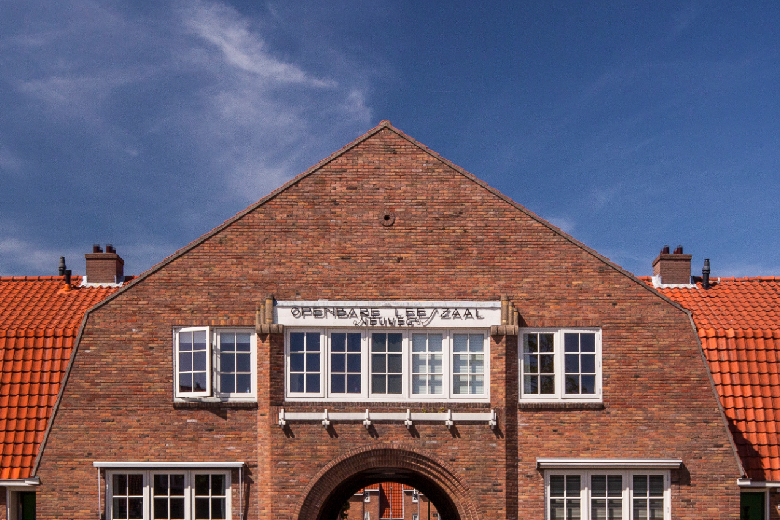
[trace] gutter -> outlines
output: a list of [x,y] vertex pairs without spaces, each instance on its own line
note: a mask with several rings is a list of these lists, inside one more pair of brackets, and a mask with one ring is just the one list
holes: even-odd
[[0,479],[0,487],[14,487],[12,488],[21,487],[32,487],[40,485],[40,480],[38,476],[21,479]]

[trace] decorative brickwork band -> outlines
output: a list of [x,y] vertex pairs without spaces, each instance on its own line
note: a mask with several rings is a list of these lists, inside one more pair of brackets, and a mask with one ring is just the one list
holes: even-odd
[[501,295],[501,325],[499,326],[495,325],[491,326],[491,336],[517,336],[519,328],[519,313],[506,295]]
[[270,334],[268,333],[280,334],[284,332],[284,325],[274,323],[274,297],[270,294],[263,303],[257,308],[256,313],[255,326],[257,334]]

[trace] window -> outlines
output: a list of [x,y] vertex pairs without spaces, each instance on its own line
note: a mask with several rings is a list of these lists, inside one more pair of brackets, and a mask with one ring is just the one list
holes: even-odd
[[546,475],[546,519],[553,520],[668,520],[670,507],[669,472],[644,472],[593,470],[578,472],[552,473]]
[[286,373],[287,378],[286,395],[288,399],[359,400],[391,401],[396,400],[485,400],[489,397],[488,336],[486,331],[462,330],[418,330],[389,331],[342,329],[287,330]]
[[564,399],[588,401],[601,399],[601,331],[589,330],[527,330],[522,333],[519,356],[520,362],[520,399],[525,400],[555,400]]
[[126,472],[120,470],[107,472],[107,498],[108,518],[112,520],[128,520],[133,519],[152,520],[228,520],[230,516],[230,474],[226,471],[202,471],[198,470],[178,471],[150,471]]
[[175,398],[211,398],[223,400],[253,400],[256,395],[256,334],[249,330],[210,329],[209,327],[181,328],[174,333],[175,353]]

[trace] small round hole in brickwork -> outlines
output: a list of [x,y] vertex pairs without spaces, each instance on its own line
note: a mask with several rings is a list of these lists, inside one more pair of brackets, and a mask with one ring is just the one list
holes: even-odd
[[386,212],[382,215],[381,220],[381,222],[383,226],[388,227],[393,225],[395,221],[395,215],[391,212]]

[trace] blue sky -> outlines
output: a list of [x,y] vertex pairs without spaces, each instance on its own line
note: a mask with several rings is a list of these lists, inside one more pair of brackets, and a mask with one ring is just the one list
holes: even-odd
[[126,274],[140,273],[365,132],[384,119],[630,271],[645,276],[662,246],[683,244],[697,274],[705,257],[711,258],[713,276],[780,275],[780,5],[776,2],[455,2],[287,2],[51,0],[0,1],[0,275],[54,275],[61,255],[75,274],[84,274],[84,256],[94,243],[112,243],[125,260]]

